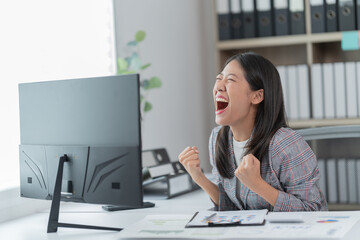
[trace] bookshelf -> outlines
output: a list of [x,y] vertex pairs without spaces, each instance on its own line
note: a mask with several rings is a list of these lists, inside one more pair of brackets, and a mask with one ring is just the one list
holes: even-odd
[[360,119],[358,118],[347,118],[343,119],[318,119],[298,120],[293,120],[289,123],[292,128],[297,128],[295,129],[303,128],[318,127],[331,126],[350,125],[359,125],[360,123]]
[[[213,0],[213,6],[215,17],[215,43],[217,61],[216,62],[216,68],[219,72],[226,59],[235,54],[240,52],[253,51],[267,58],[275,65],[289,65],[304,64],[308,65],[309,79],[311,82],[311,65],[315,63],[325,63],[355,61],[360,61],[360,51],[342,51],[341,46],[342,32],[337,32],[317,33],[315,34],[311,33],[311,24],[310,5],[309,0],[305,0],[305,34],[298,35],[276,36],[257,38],[250,38],[221,41],[218,40],[218,26],[216,8],[216,1]],[[360,118],[342,119],[310,119],[301,120],[293,120],[289,121],[289,125],[293,128],[306,128],[323,126],[344,125],[356,125],[360,124]],[[311,97],[310,104],[311,106]]]
[[249,48],[269,47],[280,46],[302,45],[319,43],[334,42],[341,42],[341,32],[331,32],[329,33],[313,34],[309,35],[305,34],[299,35],[277,36],[268,37],[260,38],[255,38],[235,40],[219,41],[217,43],[217,49],[222,51],[223,50],[229,50]]

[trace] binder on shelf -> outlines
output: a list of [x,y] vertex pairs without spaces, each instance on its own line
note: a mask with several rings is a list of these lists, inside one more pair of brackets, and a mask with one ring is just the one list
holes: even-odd
[[344,63],[342,62],[336,62],[338,63],[334,63],[334,75],[335,95],[335,117],[338,118],[346,118],[346,106],[345,77],[345,70]]
[[143,182],[143,186],[144,196],[148,198],[157,199],[167,199],[199,189],[199,187],[195,184],[190,176],[187,172],[180,172],[178,173],[169,175],[151,179],[149,179]]
[[231,25],[232,39],[239,39],[243,38],[243,25],[242,14],[241,9],[240,0],[231,0],[230,2],[231,22],[230,27]]
[[351,203],[357,203],[357,184],[356,173],[357,175],[356,168],[356,160],[354,159],[347,159],[347,164],[348,190],[348,197],[349,195],[348,202]]
[[299,119],[310,119],[310,98],[309,89],[308,69],[307,65],[303,64],[305,65],[298,65],[297,68],[298,87],[299,91]]
[[[356,182],[359,183],[360,183],[360,159],[356,159]],[[357,184],[357,198],[359,204],[360,202],[360,184]]]
[[356,9],[357,23],[357,29],[360,30],[360,0],[356,0]]
[[321,119],[324,117],[323,98],[323,89],[322,72],[322,68],[321,64],[313,64],[311,67],[311,84],[312,90],[311,94],[312,98],[312,114],[314,119]]
[[347,203],[348,201],[348,195],[347,188],[348,190],[347,177],[347,170],[346,159],[342,158],[341,159],[337,159],[337,164],[338,172],[337,170],[338,186],[338,202],[341,203]]
[[323,76],[324,96],[324,117],[328,119],[331,119],[335,118],[335,100],[334,77],[333,64],[331,63],[324,63],[323,66]]
[[299,34],[305,34],[305,21],[304,4],[304,0],[289,0],[290,20],[290,32],[292,35]]
[[324,0],[310,0],[310,4],[311,20],[311,27],[312,33],[320,33],[325,32],[325,13]]
[[356,75],[356,63],[354,62],[346,62],[345,65],[346,86],[346,93],[347,113],[347,117],[350,118],[356,118],[358,115],[357,110],[358,112],[357,102],[358,102],[357,98]]
[[255,14],[255,0],[242,0],[241,3],[241,7],[243,15],[243,20],[244,34],[244,38],[252,38],[256,37],[256,33]]
[[229,0],[218,0],[216,1],[217,5],[217,9],[218,25],[218,32],[219,40],[228,40],[232,38],[230,23],[231,22],[230,7]]
[[299,119],[299,87],[298,89],[299,84],[298,83],[297,70],[295,65],[291,65],[287,67],[287,71],[288,75],[287,76],[287,80],[289,92],[289,96],[291,96],[289,99],[289,111],[288,116],[290,120],[295,120]]
[[269,0],[256,0],[256,4],[257,28],[258,32],[257,36],[260,37],[264,37],[271,36],[273,35],[272,16],[271,1]]
[[320,189],[326,198],[327,199],[328,199],[327,195],[326,186],[326,174],[325,159],[318,159],[318,166],[320,174],[319,185]]
[[356,62],[355,65],[356,63],[356,70],[357,86],[357,92],[358,100],[357,104],[358,108],[358,116],[360,116],[360,62]]
[[354,0],[339,0],[338,4],[339,20],[339,31],[348,31],[355,30],[356,28],[356,22],[355,5]]
[[336,0],[325,0],[326,2],[325,8],[326,24],[326,32],[333,32],[338,31],[338,26],[337,22],[338,14],[338,9],[336,4]]
[[274,0],[273,7],[274,17],[274,21],[275,35],[279,36],[282,35],[289,35],[290,30],[289,17],[289,13],[288,0]]
[[286,66],[277,66],[277,69],[280,77],[283,93],[284,102],[286,115],[288,116],[289,112],[289,94],[287,80],[287,71]]
[[336,163],[336,159],[326,159],[326,166],[327,174],[326,172],[327,180],[327,187],[328,199],[327,199],[329,203],[338,203],[338,197],[337,199],[338,191],[337,178]]

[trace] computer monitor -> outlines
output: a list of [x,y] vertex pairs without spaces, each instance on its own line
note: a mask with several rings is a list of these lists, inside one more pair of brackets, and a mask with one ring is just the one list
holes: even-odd
[[20,188],[22,197],[54,200],[49,219],[48,233],[56,231],[58,226],[70,227],[63,224],[56,225],[58,217],[58,205],[53,208],[54,202],[65,201],[115,205],[114,208],[136,208],[153,206],[152,203],[143,203],[141,149],[141,125],[139,87],[139,74],[101,77],[29,83],[19,83],[20,128],[20,144],[19,148],[20,168]]

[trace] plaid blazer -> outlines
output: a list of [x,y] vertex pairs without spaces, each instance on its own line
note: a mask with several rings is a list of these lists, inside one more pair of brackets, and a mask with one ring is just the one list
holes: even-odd
[[[217,184],[220,192],[219,199],[219,205],[215,205],[215,210],[221,211],[251,209],[267,209],[270,211],[318,211],[327,210],[327,203],[323,194],[320,189],[319,184],[320,175],[317,163],[316,157],[310,147],[300,135],[290,128],[280,128],[274,135],[270,143],[268,152],[261,162],[260,170],[262,178],[269,184],[279,191],[278,197],[274,207],[260,196],[246,187],[244,184],[241,184],[240,193],[240,200],[236,196],[236,185],[237,179],[235,176],[229,179],[221,176],[216,168],[215,159],[215,149],[216,139],[221,126],[217,126],[212,130],[209,142],[210,162],[213,168],[212,173],[215,178],[215,184]],[[229,142],[228,153],[232,173],[235,173],[236,166],[233,148],[233,138],[231,130],[229,130],[228,137]]]

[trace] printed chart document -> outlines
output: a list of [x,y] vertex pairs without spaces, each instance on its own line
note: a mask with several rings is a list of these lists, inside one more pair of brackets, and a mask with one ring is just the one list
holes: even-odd
[[193,216],[191,215],[148,215],[143,219],[119,232],[118,237],[121,238],[153,239],[174,238],[209,239],[225,239],[229,238],[236,239],[327,239],[342,239],[360,219],[360,211],[342,212],[337,212],[307,212],[277,213],[269,212],[268,214],[283,215],[287,219],[293,214],[302,216],[303,223],[271,223],[266,221],[264,225],[249,226],[245,225],[229,227],[213,227],[185,228],[185,226]]
[[268,211],[266,208],[262,210],[253,210],[231,211],[201,211],[196,213],[186,226],[187,227],[203,227],[222,226],[247,225],[263,225],[265,222],[265,217]]

